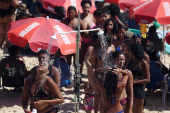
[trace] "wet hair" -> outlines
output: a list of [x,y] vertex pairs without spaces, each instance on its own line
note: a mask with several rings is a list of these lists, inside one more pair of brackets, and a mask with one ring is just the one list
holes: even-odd
[[117,50],[119,51],[114,51],[116,52],[112,53],[112,58],[114,59],[118,58],[119,55],[123,54],[125,56],[124,52],[121,50]]
[[96,32],[94,32],[93,35],[92,39],[94,43],[95,42],[99,39],[99,38]]
[[114,18],[111,18],[107,20],[104,25],[104,33],[107,33],[107,25],[111,20],[113,24],[113,29],[112,30],[113,34],[117,34],[118,30],[118,26],[117,23]]
[[62,6],[57,7],[56,5],[55,9],[55,12],[59,13],[57,12],[61,13],[66,9]]
[[118,81],[118,75],[114,74],[112,71],[109,71],[106,75],[105,77],[104,86],[106,94],[107,100],[108,102],[110,99],[111,104],[113,102],[112,95],[113,93],[114,95],[114,99],[115,101],[115,97]]
[[17,51],[22,49],[22,48],[16,45],[12,45],[8,48],[8,52],[10,56],[14,56],[17,52]]
[[156,26],[154,25],[149,28],[149,32],[156,32]]
[[104,9],[102,13],[106,13],[110,15],[111,14],[110,10],[106,9]]
[[126,39],[122,42],[125,43],[130,49],[131,45],[131,39]]
[[38,51],[37,56],[39,56],[41,54],[47,54],[45,55],[50,56],[48,51],[44,49],[40,49],[42,50]]
[[110,5],[108,8],[110,11],[112,16],[117,15],[120,13],[120,9],[119,6],[113,3],[111,4]]
[[110,45],[111,45],[112,40],[111,42],[111,36],[107,34],[105,34],[105,42],[107,42],[109,46]]
[[69,6],[67,10],[67,11],[74,10],[75,12],[76,13],[77,13],[76,8],[73,6]]
[[93,15],[97,17],[101,17],[102,13],[102,10],[100,9],[98,9],[94,11]]
[[141,35],[135,34],[132,36],[132,39],[138,38],[142,39]]
[[136,43],[135,43],[131,45],[130,48],[133,53],[133,54],[137,60],[138,59],[140,62],[144,57],[144,55],[143,48],[140,44]]
[[92,3],[91,0],[82,0],[81,3],[81,7],[85,6],[83,5],[87,3],[90,4],[91,7]]

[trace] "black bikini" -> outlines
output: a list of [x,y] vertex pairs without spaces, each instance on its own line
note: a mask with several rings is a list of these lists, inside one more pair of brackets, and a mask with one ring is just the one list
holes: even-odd
[[2,18],[7,15],[9,14],[13,14],[12,10],[14,9],[14,6],[11,5],[11,0],[10,1],[10,5],[8,9],[1,9],[0,7],[0,17],[2,17]]
[[33,95],[31,92],[31,87],[34,80],[32,82],[28,90],[28,95],[31,97],[48,97],[47,93],[46,92],[43,88],[43,84],[46,78],[45,76],[42,81],[39,86],[40,86],[40,88],[36,95]]
[[[143,99],[145,99],[145,93],[143,84],[134,84],[133,87],[134,92],[133,90],[134,93],[134,98]],[[139,63],[135,70],[132,71],[133,76],[139,76],[143,77],[143,74],[139,66],[140,63]],[[128,70],[130,66],[133,62],[133,60],[132,60],[127,67]]]

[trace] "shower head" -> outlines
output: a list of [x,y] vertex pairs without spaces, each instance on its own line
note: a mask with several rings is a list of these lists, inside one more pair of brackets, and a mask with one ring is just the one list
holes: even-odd
[[104,34],[104,30],[103,32],[100,28],[99,31],[98,30],[97,35],[103,35]]
[[51,35],[51,38],[56,39],[57,39],[56,36],[56,35],[55,33],[52,37]]

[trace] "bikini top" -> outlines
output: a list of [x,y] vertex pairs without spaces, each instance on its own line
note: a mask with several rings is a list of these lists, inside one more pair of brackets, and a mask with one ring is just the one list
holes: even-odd
[[0,16],[4,15],[2,16],[4,16],[8,14],[12,14],[13,12],[11,11],[15,8],[13,7],[15,6],[11,5],[11,0],[10,1],[10,5],[8,9],[1,9],[0,7]]
[[39,92],[37,89],[38,92],[35,92],[38,94],[34,95],[32,94],[31,91],[31,87],[34,80],[32,82],[28,90],[28,95],[31,97],[48,97],[47,93],[43,88],[43,84],[46,78],[47,77],[44,77],[39,86],[40,90],[39,88]]
[[[137,68],[132,71],[133,76],[143,76],[143,74],[139,66],[140,62],[137,67],[135,67]],[[127,69],[129,69],[131,64],[133,63],[133,60],[132,60],[127,67]]]

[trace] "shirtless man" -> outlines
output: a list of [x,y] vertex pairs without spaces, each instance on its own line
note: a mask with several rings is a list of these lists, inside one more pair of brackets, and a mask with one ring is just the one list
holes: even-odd
[[[105,53],[102,52],[103,44],[101,44],[101,40],[100,39],[100,44],[99,44],[95,47],[93,49],[91,55],[91,66],[92,70],[91,73],[92,71],[91,76],[95,77],[94,76],[94,71],[99,68],[103,68],[104,66],[104,61],[108,58],[104,58],[104,57],[108,57],[110,53],[115,52],[115,48],[113,44],[111,43],[111,39],[110,35],[106,35],[105,37],[107,45],[108,43],[108,48],[107,46]],[[97,113],[97,111],[99,111],[101,107],[101,104],[98,103],[101,103],[101,92],[99,87],[95,79],[93,81],[94,91],[95,89],[94,104],[94,112]],[[104,56],[105,55],[107,56]]]

